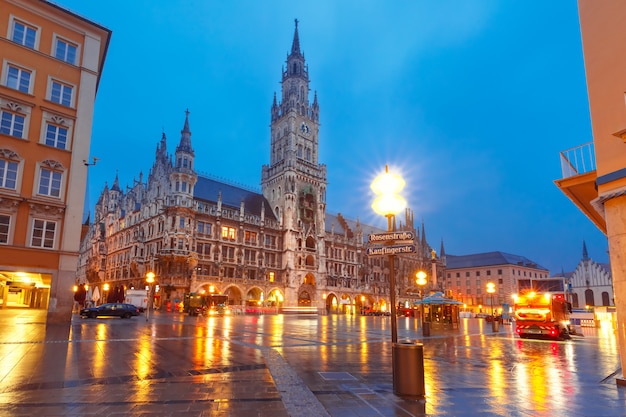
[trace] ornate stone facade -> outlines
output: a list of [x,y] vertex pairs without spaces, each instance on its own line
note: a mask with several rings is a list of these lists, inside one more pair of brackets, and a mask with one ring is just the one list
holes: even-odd
[[[292,307],[307,306],[323,311],[354,312],[366,307],[389,311],[389,257],[367,257],[366,250],[367,234],[385,231],[326,211],[326,166],[318,161],[320,107],[316,95],[310,104],[308,69],[301,51],[296,21],[292,47],[282,74],[282,94],[280,103],[274,95],[271,115],[270,164],[262,166],[261,193],[200,175],[196,169],[198,162],[192,146],[188,111],[173,158],[168,153],[165,133],[157,147],[154,161],[146,182],[142,176],[123,192],[116,177],[112,187],[105,186],[95,207],[93,222],[86,226],[78,272],[79,283],[87,280],[90,284],[144,288],[146,272],[153,271],[166,299],[180,299],[188,292],[211,291],[228,295],[230,305],[254,305]],[[398,301],[416,299],[415,272],[420,269],[436,271],[443,277],[444,257],[432,258],[432,249],[426,241],[423,223],[421,230],[415,228],[412,211],[406,210],[403,221],[393,222],[396,229],[413,231],[415,237],[416,254],[395,256]]]

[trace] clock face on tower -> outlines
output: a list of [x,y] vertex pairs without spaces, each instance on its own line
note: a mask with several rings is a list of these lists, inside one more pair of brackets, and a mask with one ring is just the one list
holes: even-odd
[[308,135],[310,133],[310,129],[308,125],[309,124],[307,124],[303,122],[300,128],[301,132]]

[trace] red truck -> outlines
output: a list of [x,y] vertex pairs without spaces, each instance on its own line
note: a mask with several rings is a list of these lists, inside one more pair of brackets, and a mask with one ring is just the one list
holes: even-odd
[[571,311],[571,304],[565,298],[564,293],[541,293],[529,291],[521,295],[515,296],[514,315],[516,322],[516,333],[522,338],[533,338],[568,339],[573,332],[569,319]]

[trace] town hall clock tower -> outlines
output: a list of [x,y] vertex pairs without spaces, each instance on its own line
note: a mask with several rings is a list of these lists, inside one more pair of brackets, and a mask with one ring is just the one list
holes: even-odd
[[325,165],[318,162],[319,150],[319,107],[316,93],[311,105],[309,101],[309,75],[304,56],[300,49],[297,19],[292,46],[282,73],[282,97],[278,103],[275,92],[271,112],[271,133],[270,164],[262,167],[262,191],[282,225],[284,233],[282,264],[286,286],[285,303],[289,306],[315,306],[319,304],[317,287],[326,279],[324,244],[327,174]]

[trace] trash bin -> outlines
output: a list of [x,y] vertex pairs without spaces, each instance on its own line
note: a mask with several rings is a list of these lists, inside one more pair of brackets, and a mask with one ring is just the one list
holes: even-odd
[[423,346],[421,343],[407,342],[401,342],[392,344],[393,389],[396,395],[403,397],[418,399],[425,397],[424,378]]
[[422,323],[422,334],[425,338],[426,337],[430,336],[430,322],[424,321]]
[[492,332],[499,332],[499,330],[500,320],[495,318],[494,318],[492,322]]

